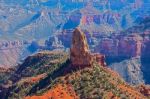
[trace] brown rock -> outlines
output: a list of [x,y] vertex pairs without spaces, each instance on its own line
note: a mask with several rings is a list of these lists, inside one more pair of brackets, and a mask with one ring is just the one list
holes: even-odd
[[72,44],[70,51],[70,58],[73,66],[91,66],[93,61],[93,58],[91,54],[90,53],[89,47],[87,43],[87,40],[84,33],[78,28],[77,27],[73,33]]
[[150,86],[146,85],[142,85],[138,86],[139,93],[140,92],[145,96],[146,96],[150,97]]
[[94,53],[92,54],[95,61],[101,66],[106,66],[105,57],[106,56],[99,53]]

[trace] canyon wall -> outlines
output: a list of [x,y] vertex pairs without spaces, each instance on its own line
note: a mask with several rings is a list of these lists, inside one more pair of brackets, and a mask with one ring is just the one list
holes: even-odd
[[17,65],[21,59],[25,58],[25,57],[30,54],[28,52],[27,49],[28,42],[26,41],[21,41],[17,40],[15,41],[1,41],[0,44],[0,67],[8,67],[17,66]]

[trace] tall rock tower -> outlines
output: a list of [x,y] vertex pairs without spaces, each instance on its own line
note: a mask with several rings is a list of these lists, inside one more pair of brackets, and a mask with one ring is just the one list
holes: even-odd
[[87,43],[87,40],[84,33],[82,32],[81,31],[79,28],[76,28],[73,33],[72,41],[72,45],[70,51],[70,56],[71,62],[73,66],[80,66],[78,67],[87,66],[91,66],[93,61],[93,58],[91,54],[90,53],[89,47]]

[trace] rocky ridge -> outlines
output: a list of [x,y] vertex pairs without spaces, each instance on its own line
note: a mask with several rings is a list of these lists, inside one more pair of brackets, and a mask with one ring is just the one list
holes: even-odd
[[[38,53],[27,58],[22,65],[20,65],[14,73],[15,74],[11,76],[8,81],[13,83],[12,84],[12,85],[7,88],[6,90],[2,89],[0,95],[2,95],[2,99],[7,99],[5,98],[12,99],[24,98],[26,99],[43,98],[47,99],[51,97],[55,98],[53,99],[59,99],[57,98],[64,99],[97,99],[101,98],[112,99],[121,98],[134,99],[132,98],[139,99],[147,99],[147,97],[142,94],[133,87],[125,82],[117,73],[105,66],[100,64],[101,62],[102,55],[97,53],[93,54],[88,49],[88,45],[86,41],[86,36],[85,38],[83,31],[82,33],[79,29],[75,29],[76,33],[80,35],[74,35],[78,37],[73,37],[73,41],[79,39],[81,40],[76,44],[72,43],[74,47],[72,47],[74,52],[79,51],[75,49],[80,49],[81,46],[81,50],[82,51],[81,55],[77,54],[81,60],[77,60],[78,57],[72,57],[76,59],[71,60],[72,55],[69,56],[63,52],[57,52],[57,53],[47,51]],[[88,54],[91,60],[92,58],[90,66],[84,62],[88,59],[83,59],[87,57],[82,57],[85,53],[89,53]],[[66,68],[70,70],[70,71],[65,72]],[[70,69],[69,69],[70,65],[71,66],[75,67]],[[77,63],[79,62],[81,64],[75,64],[75,65],[72,63]],[[83,66],[83,68],[77,68],[81,66]],[[78,43],[82,43],[80,44],[78,46]]]

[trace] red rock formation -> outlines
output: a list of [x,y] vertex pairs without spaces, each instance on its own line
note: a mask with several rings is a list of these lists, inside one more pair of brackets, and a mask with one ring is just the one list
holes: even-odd
[[141,56],[143,43],[143,39],[140,35],[134,34],[126,36],[118,36],[117,38],[117,36],[114,38],[105,38],[101,39],[101,40],[98,45],[95,49],[96,52],[99,52],[105,54],[107,56],[116,56],[121,57],[119,56],[132,57],[137,57]]
[[86,38],[84,33],[82,32],[81,31],[78,27],[73,33],[72,44],[70,51],[70,58],[73,66],[90,66],[92,64],[93,60],[93,58],[90,53]]
[[104,66],[105,64],[104,59],[105,57],[103,55],[99,54],[95,53],[97,54],[91,54],[89,48],[88,43],[87,45],[87,40],[84,33],[78,28],[73,32],[72,45],[70,51],[70,56],[71,62],[73,66],[91,66],[94,60],[96,60],[99,64]]

